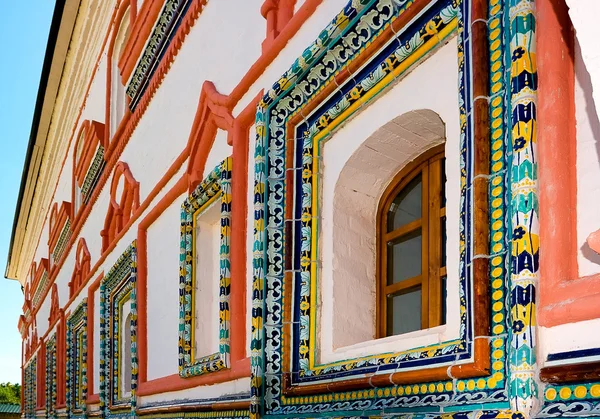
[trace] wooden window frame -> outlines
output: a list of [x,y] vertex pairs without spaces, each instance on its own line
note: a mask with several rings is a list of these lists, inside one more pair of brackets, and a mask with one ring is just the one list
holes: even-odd
[[[376,280],[377,298],[376,321],[377,338],[392,336],[387,333],[387,299],[389,295],[399,295],[421,286],[421,330],[437,326],[443,324],[442,277],[447,276],[446,267],[441,265],[442,240],[441,221],[446,216],[446,209],[439,200],[443,186],[441,182],[442,161],[445,157],[444,150],[446,144],[441,144],[424,152],[402,169],[392,180],[385,190],[380,200],[377,216],[377,263]],[[422,241],[421,262],[421,274],[390,285],[387,284],[388,269],[387,264],[387,243],[408,235],[420,229]],[[421,217],[388,233],[388,209],[398,195],[413,180],[420,174],[422,178]]]

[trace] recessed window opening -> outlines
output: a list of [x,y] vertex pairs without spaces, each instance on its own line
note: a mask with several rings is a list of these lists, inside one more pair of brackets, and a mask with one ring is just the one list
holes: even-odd
[[194,273],[194,311],[195,315],[194,324],[194,341],[193,360],[219,352],[218,340],[219,330],[219,320],[218,316],[219,310],[220,256],[221,238],[221,194],[217,194],[212,200],[199,210],[194,219],[195,240],[194,245],[194,254],[196,255]]
[[378,233],[380,240],[378,256],[378,337],[393,336],[440,325],[445,323],[444,303],[446,270],[445,263],[445,178],[443,144],[424,153],[398,173],[383,195],[380,206]]
[[131,309],[131,302],[129,299],[123,306],[123,315],[125,315],[124,319],[121,325],[121,356],[121,398],[131,397],[132,383],[132,370],[131,325],[132,316]]

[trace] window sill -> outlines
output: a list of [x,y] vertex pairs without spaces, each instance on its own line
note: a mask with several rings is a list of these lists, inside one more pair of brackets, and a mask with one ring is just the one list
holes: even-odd
[[320,362],[324,364],[339,361],[387,353],[399,352],[421,347],[438,344],[458,337],[458,330],[455,334],[447,325],[442,325],[431,328],[412,332],[404,334],[366,341],[336,349],[332,351],[322,350],[320,354]]

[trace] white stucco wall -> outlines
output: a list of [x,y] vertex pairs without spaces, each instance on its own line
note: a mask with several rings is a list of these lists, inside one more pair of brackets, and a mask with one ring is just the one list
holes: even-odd
[[565,324],[549,328],[543,327],[539,327],[539,334],[538,343],[540,350],[540,355],[539,359],[543,366],[548,365],[547,358],[549,354],[555,354],[580,350],[600,348],[600,334],[589,332],[600,330],[600,319],[595,319],[586,321]]
[[180,217],[180,206],[186,196],[181,196],[147,229],[147,311],[148,319],[147,323],[148,353],[147,357],[148,367],[148,380],[154,379],[178,373],[178,348],[176,343],[178,339],[179,315],[179,280],[178,271],[174,268],[179,265]]
[[[598,63],[598,68],[590,72],[580,47],[580,43],[576,41],[575,54],[575,94],[577,141],[577,236],[579,276],[585,276],[600,273],[600,256],[590,248],[586,241],[590,233],[600,229],[600,207],[596,198],[600,195],[600,135],[600,125],[595,101],[593,96],[592,76],[595,70],[600,76],[600,59]],[[589,64],[594,65],[594,61]],[[596,88],[600,89],[600,85]]]
[[600,51],[597,46],[597,42],[600,37],[600,28],[597,24],[596,17],[600,12],[600,3],[595,0],[566,0],[569,10],[569,14],[574,28],[576,32],[576,36],[582,52],[581,57],[587,68],[590,75],[590,79],[593,90],[593,97],[595,102],[600,102]]

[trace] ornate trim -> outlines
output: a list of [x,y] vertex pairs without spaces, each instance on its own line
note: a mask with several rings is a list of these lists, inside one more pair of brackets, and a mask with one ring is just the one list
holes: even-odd
[[[102,280],[100,286],[100,410],[106,416],[112,408],[121,408],[126,407],[134,414],[136,406],[137,381],[138,377],[137,344],[137,311],[136,288],[137,269],[136,242],[134,241],[118,259],[108,273]],[[132,389],[130,398],[120,398],[120,309],[124,301],[131,299],[131,318],[130,331],[131,335]]]
[[86,417],[87,383],[87,358],[88,354],[87,337],[87,299],[84,299],[78,306],[73,313],[67,320],[67,333],[66,337],[67,345],[67,364],[66,387],[66,404],[69,417],[80,419]]
[[[180,308],[179,325],[179,375],[185,378],[217,371],[229,367],[230,345],[230,317],[229,305],[231,281],[230,261],[231,211],[232,198],[231,189],[232,158],[229,157],[216,167],[197,187],[181,206],[180,279],[179,304]],[[219,295],[220,300],[219,321],[219,352],[198,359],[194,359],[195,299],[195,269],[196,249],[195,236],[197,216],[220,197],[221,220]]]
[[[180,25],[187,13],[187,10],[195,0],[167,0],[164,5],[157,19],[156,24],[148,40],[145,48],[126,86],[126,94],[130,99],[129,108],[133,112],[137,106],[141,98],[148,87],[149,82],[161,61]],[[206,0],[202,2],[205,4]]]

